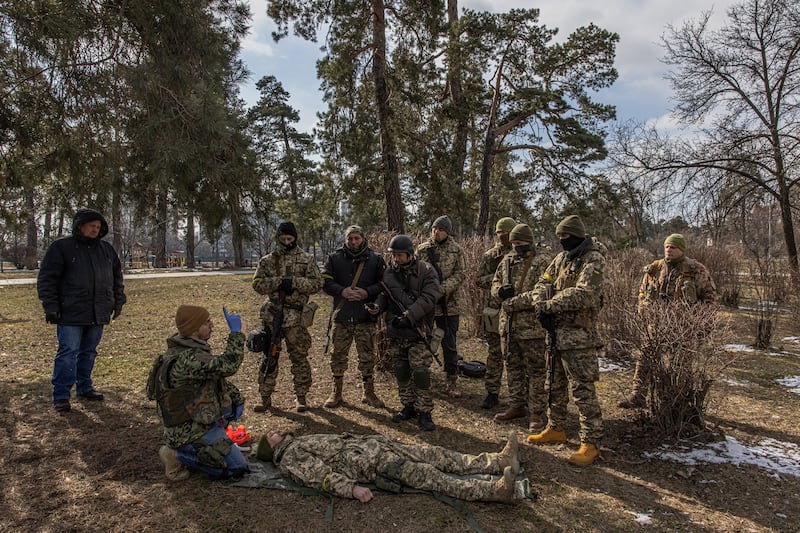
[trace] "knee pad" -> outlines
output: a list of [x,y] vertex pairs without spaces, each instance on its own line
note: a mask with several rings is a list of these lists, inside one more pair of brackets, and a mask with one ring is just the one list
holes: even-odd
[[413,378],[415,386],[419,389],[426,390],[430,388],[430,374],[428,366],[416,366],[413,371]]
[[397,359],[394,363],[394,373],[396,378],[398,382],[402,383],[406,383],[410,381],[411,377],[411,369],[408,361],[404,359]]

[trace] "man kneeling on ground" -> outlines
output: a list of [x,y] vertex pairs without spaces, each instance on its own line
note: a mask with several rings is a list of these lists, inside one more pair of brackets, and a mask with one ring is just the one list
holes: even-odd
[[[518,445],[515,432],[511,432],[506,445],[500,453],[483,452],[478,455],[464,454],[437,446],[422,446],[403,444],[382,435],[322,434],[299,436],[278,431],[271,431],[260,439],[257,450],[258,459],[273,461],[282,473],[300,484],[341,497],[367,502],[373,499],[373,492],[363,484],[384,481],[416,489],[434,491],[456,498],[471,501],[511,502],[514,498],[515,480],[520,470]],[[463,477],[472,474],[502,474],[498,481]]]
[[159,456],[165,467],[166,477],[173,482],[189,478],[189,470],[205,471],[213,480],[240,476],[248,471],[246,460],[239,449],[226,435],[228,422],[239,419],[244,410],[244,399],[237,388],[225,379],[236,373],[243,360],[244,336],[241,332],[241,315],[223,312],[230,329],[225,352],[219,356],[212,355],[208,340],[212,333],[213,325],[206,308],[190,305],[180,305],[174,318],[179,332],[167,339],[167,352],[156,358],[151,369],[147,385],[148,398],[157,401],[158,412],[164,426],[164,444],[159,451]]

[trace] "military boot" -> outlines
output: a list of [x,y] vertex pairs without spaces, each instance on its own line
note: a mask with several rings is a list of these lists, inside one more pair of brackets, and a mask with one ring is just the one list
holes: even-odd
[[556,430],[548,427],[540,433],[528,436],[527,441],[533,444],[553,444],[566,442],[566,436],[565,432],[561,430]]
[[499,401],[499,395],[496,393],[487,393],[487,395],[484,399],[480,406],[483,409],[490,409],[498,405]]
[[297,395],[295,402],[295,408],[296,412],[300,413],[305,412],[309,409],[307,404],[305,395]]
[[376,395],[374,387],[374,380],[372,376],[365,376],[363,379],[363,396],[361,400],[364,403],[372,407],[379,408],[385,408],[385,403]]
[[580,466],[587,466],[592,464],[599,456],[599,451],[597,446],[592,443],[582,443],[578,451],[569,458],[570,463]]
[[543,416],[534,416],[536,415],[530,417],[529,421],[528,430],[531,433],[538,433],[542,431],[547,425],[548,421],[547,417]]
[[508,439],[506,444],[502,451],[498,453],[498,462],[502,468],[510,467],[519,473],[520,468],[519,455],[519,447],[516,432],[512,431],[508,433]]
[[507,421],[515,419],[520,418],[526,417],[528,413],[525,405],[511,405],[504,411],[495,415],[494,418],[497,421]]
[[431,431],[435,430],[436,426],[432,420],[431,412],[420,412],[419,414],[418,421],[421,428],[425,431]]
[[496,482],[494,487],[495,491],[493,501],[512,503],[515,491],[515,481],[519,471],[514,471],[513,467],[507,465],[503,472],[503,476]]
[[257,413],[261,413],[266,412],[272,407],[271,400],[271,395],[261,395],[261,404],[254,406],[253,411]]
[[393,423],[397,423],[414,418],[417,414],[413,405],[404,405],[404,407],[398,412],[394,414],[391,419]]
[[159,457],[165,468],[165,475],[169,481],[179,481],[187,479],[190,475],[189,471],[178,459],[177,454],[177,450],[171,448],[163,444],[159,450]]
[[339,406],[342,402],[343,376],[335,376],[333,384],[333,390],[331,394],[328,398],[324,403],[324,408],[335,408]]
[[458,389],[457,385],[458,381],[458,375],[448,375],[446,378],[446,392],[449,397],[455,398],[459,398],[463,395]]

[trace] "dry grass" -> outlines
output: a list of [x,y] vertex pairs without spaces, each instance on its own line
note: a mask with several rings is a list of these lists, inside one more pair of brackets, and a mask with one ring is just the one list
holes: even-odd
[[[73,412],[60,416],[50,406],[50,375],[56,342],[53,327],[45,324],[33,285],[0,287],[0,404],[0,444],[4,452],[0,457],[0,530],[33,531],[430,531],[469,531],[468,525],[455,510],[424,495],[379,495],[370,505],[336,499],[333,525],[324,521],[327,500],[280,491],[233,488],[198,475],[179,485],[166,482],[157,454],[161,429],[152,403],[145,400],[144,383],[152,358],[163,349],[165,339],[171,332],[174,309],[183,302],[201,303],[215,312],[216,331],[211,343],[221,350],[226,330],[220,310],[223,304],[243,315],[246,330],[255,325],[260,299],[251,289],[249,274],[201,278],[164,278],[126,281],[129,302],[122,317],[106,330],[94,374],[97,387],[107,395],[102,405],[73,402]],[[573,415],[567,445],[541,448],[523,447],[524,468],[541,498],[513,506],[473,503],[467,505],[485,531],[629,531],[638,527],[632,513],[650,513],[654,529],[662,531],[789,531],[800,515],[800,479],[783,476],[780,480],[757,468],[702,464],[693,468],[641,457],[641,452],[659,447],[634,420],[634,415],[614,407],[629,388],[630,372],[604,373],[597,387],[606,422],[603,461],[584,469],[569,466],[565,459],[577,448],[577,421]],[[312,331],[314,341],[311,356],[315,382],[310,397],[313,409],[302,415],[287,411],[268,416],[254,414],[248,407],[243,422],[255,436],[273,427],[302,432],[378,432],[409,442],[445,445],[466,452],[498,449],[510,428],[525,436],[523,424],[498,424],[478,406],[485,393],[481,381],[464,379],[465,397],[454,402],[436,393],[435,432],[422,434],[414,424],[391,424],[388,412],[359,404],[358,378],[353,363],[346,377],[345,407],[329,411],[321,407],[331,384],[328,364],[322,356],[329,298],[316,296],[322,306]],[[800,358],[748,354],[727,370],[728,376],[753,383],[749,388],[718,383],[712,388],[707,420],[719,430],[750,444],[767,437],[800,444],[800,399],[774,383],[775,377],[800,374]],[[234,380],[251,402],[256,397],[257,356],[249,353]],[[289,368],[284,362],[275,403],[288,409],[292,404]],[[400,406],[391,375],[378,376],[378,392],[394,410]],[[485,357],[482,343],[463,334],[459,348],[466,359]],[[433,386],[443,385],[438,371]],[[781,331],[777,338],[798,331]]]

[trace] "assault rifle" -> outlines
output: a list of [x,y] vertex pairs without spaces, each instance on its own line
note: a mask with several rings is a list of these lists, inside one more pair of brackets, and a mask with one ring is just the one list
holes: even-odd
[[[442,366],[441,361],[438,356],[433,350],[427,336],[421,326],[412,326],[419,340],[422,341],[437,363]],[[398,300],[394,296],[388,286],[382,281],[378,283],[382,291],[393,305],[394,304],[401,314],[406,312],[407,308]]]
[[[513,312],[506,312],[506,320],[504,332],[505,346],[505,353],[504,355],[507,365],[511,357],[511,338],[512,330]],[[506,278],[507,283],[511,284],[510,258],[506,258],[505,262]]]
[[[556,317],[551,314],[543,314],[538,318],[541,324],[548,334],[548,339],[546,351],[547,359],[548,381],[548,409],[552,408],[552,392],[555,373],[555,364],[557,352],[556,335]],[[552,299],[554,292],[554,288],[552,283],[545,283],[546,296],[546,300]]]
[[282,334],[282,329],[284,321],[284,304],[286,295],[284,291],[279,291],[279,305],[273,313],[273,318],[271,328],[271,336],[269,346],[265,352],[259,370],[259,384],[263,384],[267,376],[275,372],[278,366],[278,361],[281,350]]

